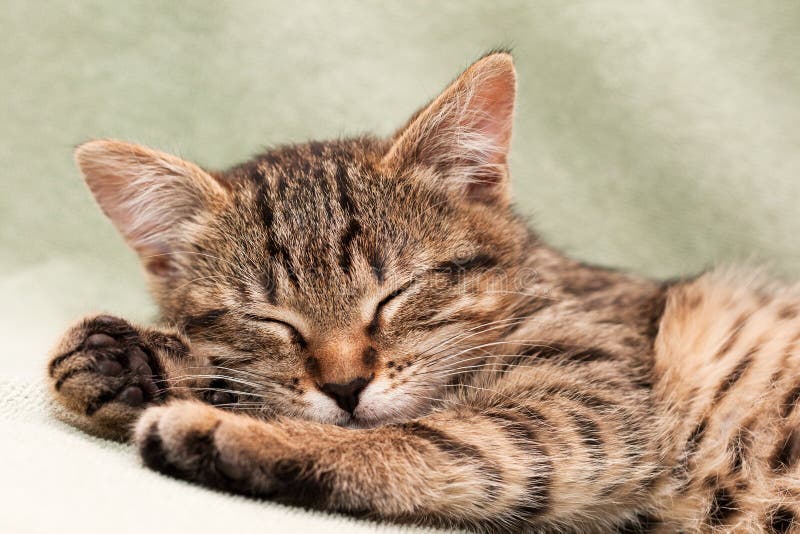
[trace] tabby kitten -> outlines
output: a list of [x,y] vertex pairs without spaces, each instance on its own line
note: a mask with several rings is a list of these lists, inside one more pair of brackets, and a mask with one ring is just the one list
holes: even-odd
[[225,172],[210,172],[174,156],[115,140],[92,141],[78,147],[75,158],[102,209],[141,258],[162,313],[163,327],[145,327],[108,315],[90,316],[69,329],[54,351],[48,370],[54,396],[94,432],[131,438],[149,468],[224,490],[301,505],[417,524],[467,527],[482,531],[676,532],[705,531],[790,532],[798,529],[800,480],[799,294],[730,272],[713,272],[687,281],[660,283],[572,261],[542,243],[510,206],[507,160],[515,98],[515,72],[510,54],[496,51],[477,61],[390,139],[362,138],[279,147]]

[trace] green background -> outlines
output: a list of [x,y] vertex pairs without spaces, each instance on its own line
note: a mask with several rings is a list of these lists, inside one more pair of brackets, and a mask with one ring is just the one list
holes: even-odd
[[388,134],[482,52],[497,46],[514,47],[519,75],[519,101],[512,158],[514,187],[520,207],[550,241],[578,258],[668,277],[740,258],[767,262],[779,273],[792,274],[800,264],[800,1],[676,1],[364,2],[80,1],[47,3],[15,0],[2,3],[0,58],[0,293],[5,302],[0,309],[1,373],[39,378],[44,355],[60,331],[82,312],[105,310],[144,320],[153,313],[136,260],[94,204],[71,160],[72,146],[91,137],[116,137],[171,151],[211,168],[226,167],[272,144],[369,132]]

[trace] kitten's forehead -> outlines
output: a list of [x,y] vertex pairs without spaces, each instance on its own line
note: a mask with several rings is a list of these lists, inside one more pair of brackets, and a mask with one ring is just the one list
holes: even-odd
[[276,303],[290,302],[302,312],[347,320],[359,312],[361,301],[377,288],[395,285],[398,269],[406,273],[432,253],[422,242],[435,235],[441,248],[459,232],[447,231],[446,217],[441,216],[449,209],[446,202],[433,192],[419,190],[401,181],[382,174],[376,163],[385,148],[380,142],[368,139],[327,143],[312,143],[276,149],[231,172],[230,179],[245,183],[242,203],[249,203],[251,209],[243,211],[250,220],[243,224],[252,230],[247,237],[229,233],[236,238],[248,264],[261,266],[267,298]]

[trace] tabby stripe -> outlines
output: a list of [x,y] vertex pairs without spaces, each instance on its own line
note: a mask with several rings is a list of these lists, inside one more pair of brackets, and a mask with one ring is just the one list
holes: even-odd
[[318,509],[323,509],[327,507],[335,488],[335,481],[333,473],[320,471],[311,459],[293,459],[287,458],[275,462],[272,473],[279,482],[278,489],[270,496],[279,502],[310,507]]
[[515,507],[512,516],[520,520],[520,528],[527,523],[528,519],[545,514],[549,510],[552,469],[552,461],[539,444],[535,433],[529,425],[530,419],[539,422],[545,421],[543,416],[533,410],[526,414],[529,420],[524,420],[514,414],[493,410],[484,414],[505,432],[509,433],[520,442],[519,447],[524,446],[524,450],[532,459],[536,459],[545,464],[535,466],[532,472],[527,478],[525,499]]
[[684,454],[690,457],[697,449],[703,440],[709,422],[704,418],[692,431],[685,445]]
[[[284,246],[276,242],[276,236],[272,234],[268,234],[265,245],[267,256],[283,264],[288,274],[290,280],[295,286],[299,285],[296,274],[294,271],[288,249]],[[257,207],[266,230],[269,230],[274,223],[275,215],[273,210],[269,202],[270,195],[269,190],[269,183],[265,181],[260,188],[257,198]],[[280,179],[279,188],[286,180]]]
[[736,319],[734,323],[727,339],[716,354],[714,358],[718,359],[725,355],[733,347],[746,323],[749,314],[745,312]]
[[800,332],[797,332],[788,343],[783,353],[781,360],[778,364],[770,379],[770,384],[773,385],[782,379],[785,370],[787,366],[786,364],[790,357],[794,354],[797,349],[797,345],[800,341]]
[[731,442],[729,448],[732,452],[732,471],[736,473],[740,472],[743,466],[745,458],[752,444],[752,437],[750,428],[749,428],[753,421],[747,423],[738,429]]
[[568,358],[571,361],[579,362],[583,363],[587,362],[604,361],[615,359],[614,355],[602,349],[595,348],[586,349],[580,350],[569,355]]
[[153,422],[148,429],[146,433],[145,438],[139,447],[139,451],[146,466],[168,475],[178,478],[186,477],[184,472],[179,470],[173,465],[167,461],[162,439],[159,434],[157,422]]
[[477,270],[486,270],[495,266],[499,263],[496,258],[485,254],[480,254],[467,258],[459,258],[446,261],[440,263],[431,270],[435,273],[444,274],[453,277],[458,277],[459,274]]
[[386,258],[381,256],[376,248],[370,255],[368,260],[374,277],[379,284],[383,283],[385,279],[385,267],[387,262]]
[[800,430],[796,429],[791,429],[784,437],[781,443],[777,446],[770,463],[773,470],[777,472],[786,471],[795,464],[800,456]]
[[702,442],[708,428],[708,420],[703,418],[697,425],[689,436],[689,438],[686,442],[686,446],[684,450],[685,453],[692,454]]
[[320,167],[316,167],[314,170],[314,177],[319,187],[321,193],[321,197],[324,199],[323,204],[328,220],[333,220],[334,216],[334,211],[331,203],[334,197],[329,179],[324,168]]
[[265,229],[269,230],[274,222],[274,213],[269,201],[269,192],[268,188],[269,186],[268,182],[263,182],[259,188],[256,198],[256,207],[260,216],[263,225]]
[[768,515],[766,525],[767,532],[774,534],[784,534],[790,532],[791,529],[796,526],[800,526],[800,522],[791,509],[781,506],[771,511]]
[[616,534],[645,534],[654,530],[661,524],[660,520],[646,513],[639,513],[633,518],[618,526],[616,530]]
[[596,422],[583,414],[575,412],[569,412],[581,437],[583,443],[589,451],[589,455],[595,462],[600,463],[604,461],[606,456],[604,448],[604,442],[601,435],[600,429]]
[[787,418],[791,414],[800,398],[800,383],[788,393],[782,404],[782,412],[781,414],[783,418]]
[[[681,471],[685,471],[691,458],[697,450],[702,442],[708,427],[708,422],[704,417],[700,422],[691,432],[684,447],[684,450],[673,471],[676,475],[680,475]],[[679,489],[684,490],[688,489],[688,485],[684,485]]]
[[613,360],[615,358],[613,354],[603,349],[595,347],[576,350],[574,347],[558,343],[550,343],[546,346],[538,346],[530,347],[521,352],[519,356],[528,356],[535,357],[542,360],[550,360],[559,358],[568,361],[572,361],[582,363]]
[[295,271],[289,250],[285,246],[275,242],[274,237],[270,237],[267,242],[267,255],[270,257],[275,259],[286,271],[290,282],[295,286],[299,286],[299,280]]
[[[288,187],[288,182],[287,178],[283,172],[281,172],[276,174],[275,179],[279,197],[283,198],[287,187]],[[306,174],[305,172],[301,174]]]
[[352,264],[352,243],[362,231],[361,225],[357,220],[353,219],[350,222],[341,239],[341,244],[340,267],[344,273],[349,274]]
[[362,360],[365,365],[369,367],[373,366],[377,359],[377,351],[372,347],[367,347],[364,351],[362,355]]
[[492,413],[499,416],[503,412],[497,411],[498,410],[510,410],[513,413],[520,413],[529,422],[534,422],[544,426],[547,428],[552,428],[551,424],[543,414],[534,408],[525,405],[521,405],[513,401],[508,400],[506,401],[502,401],[494,406],[496,410],[492,410]]
[[[157,423],[153,423],[148,429],[144,440],[140,445],[139,452],[145,464],[152,469],[173,477],[188,480],[194,480],[208,486],[217,488],[234,493],[250,493],[246,487],[227,477],[221,469],[203,465],[191,471],[177,466],[169,459],[159,432]],[[213,462],[219,455],[215,443],[214,436],[221,422],[217,422],[209,431],[194,431],[187,433],[182,443],[184,453],[203,460]]]
[[347,171],[345,167],[340,165],[336,168],[335,179],[337,184],[337,188],[339,192],[339,201],[343,212],[347,215],[353,215],[355,212],[354,204],[349,192],[349,185],[347,182]]
[[[233,357],[219,357],[211,356],[209,359],[209,363],[213,366],[223,366],[227,367],[238,366],[246,366],[257,362],[263,360],[263,356]],[[252,352],[247,350],[244,352]]]
[[563,386],[553,385],[546,388],[543,393],[548,396],[553,396],[562,398],[580,403],[595,409],[599,409],[608,408],[611,403],[607,400],[592,394],[578,390],[566,389]]
[[633,462],[639,462],[646,453],[649,447],[649,440],[645,437],[647,433],[641,430],[641,421],[635,417],[631,417],[633,414],[628,413],[620,416],[620,431],[625,437],[625,442],[627,446],[626,456]]
[[559,343],[548,343],[547,346],[536,345],[536,346],[529,347],[519,353],[520,356],[535,356],[540,359],[553,359],[562,356],[572,348]]
[[515,438],[525,443],[533,443],[536,437],[534,431],[524,422],[517,416],[501,411],[489,411],[484,413],[492,422],[510,434]]
[[499,487],[502,483],[502,476],[499,468],[484,455],[478,448],[451,437],[439,430],[419,421],[412,421],[402,425],[405,430],[418,437],[430,443],[438,449],[447,453],[457,459],[466,459],[475,461],[477,469],[483,474],[489,483],[486,488],[487,500],[492,501],[499,496]]
[[645,340],[639,338],[630,336],[627,336],[621,339],[621,344],[629,348],[640,348]]
[[[613,283],[610,278],[603,278],[599,276],[581,276],[581,277],[566,281],[562,287],[562,290],[574,296],[584,296],[588,294],[602,291],[612,287]],[[591,268],[586,263],[581,265]]]
[[461,322],[460,318],[454,317],[448,317],[440,320],[423,322],[416,328],[427,330],[425,331],[431,331],[448,326]]
[[708,524],[712,526],[719,526],[728,522],[732,515],[738,511],[738,506],[731,492],[725,488],[719,488],[713,493],[710,509],[708,513]]
[[523,326],[526,326],[528,323],[524,321],[518,320],[517,321],[513,321],[502,331],[501,338],[507,338]]
[[193,333],[207,329],[217,324],[221,318],[229,312],[229,310],[224,308],[220,308],[205,312],[199,315],[192,316],[188,316],[183,320],[182,325],[183,329],[188,333]]
[[719,386],[712,400],[712,404],[717,404],[738,381],[742,378],[743,374],[747,371],[753,360],[753,356],[758,352],[759,347],[755,347],[749,351],[728,375]]
[[[436,320],[430,320],[430,317],[437,313],[428,314],[427,317],[420,317],[419,320],[415,320],[411,323],[414,328],[424,329],[429,331],[449,325],[457,323],[470,322],[476,322],[485,319],[485,312],[472,312],[465,310],[459,310],[452,313],[452,314],[444,318]],[[457,294],[449,295],[447,300],[439,303],[439,307],[444,307],[458,298]],[[409,324],[410,319],[406,322]]]
[[[515,309],[514,316],[519,317],[530,317],[539,312],[549,307],[555,303],[557,299],[533,297],[522,305]],[[521,322],[516,325],[521,326]]]

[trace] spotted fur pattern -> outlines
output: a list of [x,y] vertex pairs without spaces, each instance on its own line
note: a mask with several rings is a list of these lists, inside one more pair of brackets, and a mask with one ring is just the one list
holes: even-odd
[[481,531],[678,532],[792,532],[800,530],[800,411],[795,408],[800,395],[800,291],[771,285],[752,275],[717,271],[689,280],[660,283],[574,261],[543,244],[509,205],[507,161],[516,80],[510,56],[501,50],[479,60],[390,139],[363,138],[276,148],[226,172],[209,172],[167,154],[119,141],[93,141],[79,147],[76,159],[101,207],[140,256],[162,313],[162,326],[150,328],[105,315],[87,317],[67,332],[54,350],[48,369],[54,396],[95,432],[134,440],[146,465],[169,475],[230,491],[304,506],[415,524],[465,527]]

